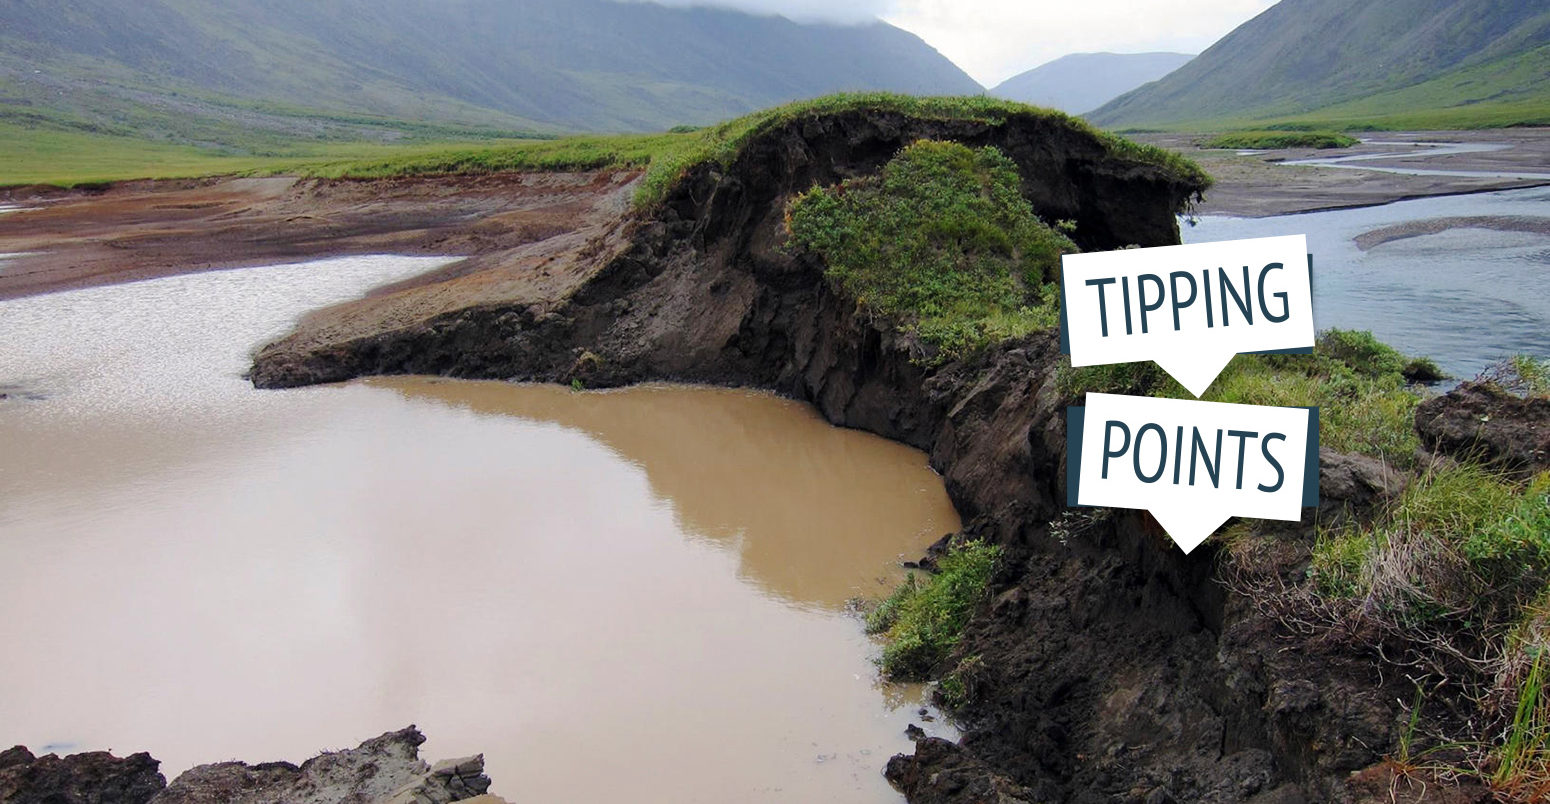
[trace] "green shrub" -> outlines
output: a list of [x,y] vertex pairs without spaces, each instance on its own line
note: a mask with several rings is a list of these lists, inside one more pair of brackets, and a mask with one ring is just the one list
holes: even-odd
[[1331,131],[1304,130],[1300,131],[1272,130],[1230,132],[1218,135],[1203,143],[1203,147],[1221,149],[1260,149],[1311,148],[1322,149],[1350,147],[1359,144],[1360,140],[1347,135]]
[[885,644],[880,663],[884,675],[899,680],[924,680],[934,672],[957,644],[974,608],[983,598],[1000,553],[999,547],[982,543],[971,543],[951,550],[938,561],[938,572],[919,582],[913,574],[867,618],[868,632],[884,634]]
[[982,657],[976,654],[960,661],[954,669],[942,677],[936,686],[942,703],[949,709],[960,709],[972,701],[976,694],[974,678],[983,663]]
[[888,631],[897,621],[907,601],[914,597],[920,589],[916,574],[912,572],[905,579],[894,591],[866,616],[866,633],[875,635]]
[[974,149],[951,142],[921,141],[905,148],[875,176],[852,180],[831,188],[814,188],[793,201],[787,218],[793,245],[823,257],[827,278],[869,310],[893,318],[938,350],[936,360],[955,358],[983,345],[1058,325],[1058,275],[1061,255],[1077,250],[1070,240],[1038,219],[1020,189],[1021,179],[1014,163],[993,147]]
[[1073,367],[1064,361],[1057,372],[1057,384],[1063,395],[1075,399],[1088,392],[1133,395],[1147,395],[1162,385],[1168,376],[1161,368],[1151,361],[1136,362],[1079,367]]
[[1368,557],[1374,546],[1373,534],[1358,527],[1336,532],[1320,531],[1313,551],[1309,573],[1319,593],[1327,597],[1338,598],[1351,598],[1359,596],[1364,590],[1361,578]]

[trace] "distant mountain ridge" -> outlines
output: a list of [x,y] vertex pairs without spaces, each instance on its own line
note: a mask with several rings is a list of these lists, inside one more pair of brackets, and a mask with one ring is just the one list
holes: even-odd
[[1167,52],[1132,53],[1122,54],[1102,52],[1069,54],[1013,77],[991,89],[990,94],[1010,100],[1055,108],[1074,114],[1081,114],[1092,110],[1128,91],[1167,75],[1193,58],[1191,54]]
[[[135,0],[8,0],[0,8],[0,108],[13,115],[60,116],[81,124],[151,130],[179,125],[178,114],[268,118],[311,110],[494,127],[600,131],[661,130],[676,124],[706,124],[779,103],[841,90],[887,90],[923,94],[975,94],[983,88],[915,35],[881,22],[854,26],[803,24],[731,11],[605,0]],[[143,109],[159,110],[141,121]]]
[[1427,109],[1484,116],[1550,101],[1550,4],[1520,0],[1281,0],[1163,79],[1120,96],[1089,115],[1094,122],[1109,126],[1171,125],[1195,121],[1241,122],[1307,115],[1352,119],[1410,114]]

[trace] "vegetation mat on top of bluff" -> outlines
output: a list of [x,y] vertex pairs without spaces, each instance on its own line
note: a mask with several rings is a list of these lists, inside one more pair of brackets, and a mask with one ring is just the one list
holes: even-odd
[[637,205],[648,208],[664,201],[692,167],[710,165],[729,168],[751,143],[783,127],[811,124],[825,117],[854,114],[908,118],[919,123],[978,123],[999,128],[1037,121],[1087,135],[1108,156],[1158,168],[1203,190],[1210,185],[1209,177],[1194,164],[1165,149],[1139,144],[1092,127],[1080,119],[1057,111],[982,96],[922,97],[883,93],[846,93],[788,104],[704,128],[658,134],[571,137],[553,141],[498,147],[473,147],[393,158],[328,163],[307,167],[308,174],[340,178],[371,178],[419,175],[447,175],[533,170],[576,170],[643,166],[648,169],[636,196]]

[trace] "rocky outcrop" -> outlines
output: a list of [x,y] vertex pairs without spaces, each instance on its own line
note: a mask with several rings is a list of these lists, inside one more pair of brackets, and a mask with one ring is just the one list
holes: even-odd
[[53,754],[36,757],[24,747],[18,746],[0,753],[0,802],[7,804],[145,804],[166,786],[165,778],[159,771],[159,762],[145,753],[138,753],[121,759],[106,752],[81,753],[61,758]]
[[186,772],[150,801],[154,804],[442,804],[469,799],[485,793],[492,782],[483,772],[483,756],[443,761],[432,767],[418,757],[418,748],[426,739],[414,726],[367,740],[355,749],[324,753],[297,766],[282,761],[249,765],[238,761],[199,766]]
[[943,739],[922,736],[917,738],[913,756],[897,756],[889,761],[885,773],[890,782],[914,804],[1034,804],[1037,800],[1033,793],[1008,779],[958,745]]
[[1465,382],[1446,394],[1426,401],[1417,409],[1416,428],[1424,446],[1435,452],[1458,458],[1478,461],[1508,472],[1530,474],[1550,468],[1550,398],[1526,398],[1514,395],[1489,382]]
[[1342,453],[1326,448],[1320,448],[1320,497],[1319,516],[1329,525],[1348,518],[1365,519],[1381,504],[1397,497],[1407,485],[1408,476],[1380,459],[1365,455]]
[[[354,749],[324,753],[298,766],[285,762],[258,763],[224,762],[191,768],[168,785],[158,769],[159,762],[143,752],[120,760],[105,752],[84,753],[61,758],[51,754],[36,758],[23,746],[0,752],[0,802],[7,804],[444,804],[482,797],[490,786],[481,755],[429,765],[418,757],[418,748],[426,739],[414,726],[373,738]],[[493,797],[483,797],[485,802],[500,802]]]
[[[926,450],[972,535],[1000,543],[1005,557],[989,603],[976,614],[953,660],[974,693],[960,747],[928,741],[889,764],[889,774],[914,801],[1277,802],[1354,800],[1344,780],[1389,751],[1400,725],[1393,702],[1410,694],[1373,683],[1373,656],[1345,645],[1320,645],[1221,583],[1217,547],[1181,554],[1147,515],[1127,512],[1067,514],[1064,503],[1065,397],[1055,380],[1061,352],[1052,332],[1010,341],[963,361],[933,367],[925,346],[828,287],[820,264],[785,248],[783,214],[792,193],[875,170],[903,146],[923,136],[998,147],[1020,165],[1027,197],[1045,220],[1074,220],[1076,243],[1089,250],[1177,243],[1177,214],[1200,189],[1157,166],[1113,154],[1090,132],[1049,117],[1012,118],[1000,124],[932,121],[857,113],[803,120],[762,134],[729,167],[695,167],[652,217],[621,221],[553,269],[574,279],[562,295],[535,301],[479,304],[422,318],[351,305],[318,316],[258,354],[251,377],[261,387],[280,387],[378,373],[410,373],[616,385],[651,379],[762,387],[810,402],[832,423],[866,430]],[[1381,466],[1329,452],[1331,514],[1360,516],[1398,487]],[[1307,524],[1278,537],[1255,572],[1256,582],[1278,582],[1304,571],[1313,539]],[[387,304],[411,311],[429,285]]]

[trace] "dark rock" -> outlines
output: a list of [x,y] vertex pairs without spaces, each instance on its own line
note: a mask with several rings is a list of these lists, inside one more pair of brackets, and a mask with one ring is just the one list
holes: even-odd
[[1362,455],[1342,453],[1326,448],[1320,448],[1320,496],[1319,515],[1330,523],[1349,516],[1365,520],[1376,507],[1397,497],[1404,490],[1408,477],[1379,459]]
[[1509,472],[1527,474],[1550,469],[1550,398],[1525,398],[1513,395],[1490,383],[1465,382],[1447,394],[1425,401],[1416,412],[1416,428],[1423,444],[1435,452],[1463,460],[1479,461]]
[[439,804],[472,798],[486,792],[492,782],[483,772],[483,756],[443,761],[432,767],[418,757],[418,748],[426,739],[414,726],[366,741],[355,749],[324,753],[298,766],[281,761],[251,765],[237,761],[200,766],[183,773],[152,800],[156,804]]
[[923,553],[922,558],[917,561],[905,562],[904,567],[911,569],[921,569],[933,572],[937,570],[939,559],[946,554],[954,541],[960,534],[950,533],[945,535],[927,547]]
[[0,754],[0,802],[7,804],[145,804],[166,786],[166,782],[159,770],[159,762],[143,752],[120,759],[106,752],[81,753],[61,758],[53,754],[35,757],[25,747],[17,746]]
[[913,804],[1034,804],[1042,800],[1031,791],[1016,784],[954,743],[938,738],[925,738],[917,741],[914,755],[897,755],[890,759],[885,770],[886,778]]

